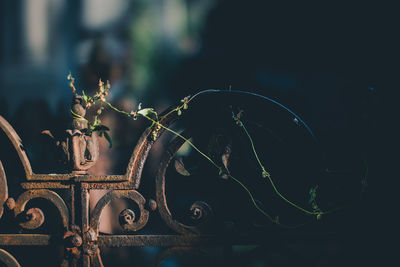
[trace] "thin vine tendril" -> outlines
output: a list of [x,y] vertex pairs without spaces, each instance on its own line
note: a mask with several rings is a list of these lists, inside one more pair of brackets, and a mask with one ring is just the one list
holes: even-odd
[[289,200],[280,193],[272,179],[270,173],[266,172],[265,168],[262,164],[256,151],[253,140],[242,121],[240,121],[240,127],[243,129],[247,136],[250,142],[252,149],[252,150],[261,169],[263,174],[266,173],[265,177],[268,178],[269,181],[274,190],[275,193],[283,200],[287,203],[296,208],[307,214],[312,215],[321,215],[325,214],[325,212],[317,211],[310,211],[296,204]]
[[[206,159],[216,168],[221,172],[223,168],[214,162],[209,156],[204,153],[188,139],[177,132],[162,124],[159,119],[157,113],[152,110],[154,109],[146,109],[149,113],[155,115],[156,119],[151,118],[148,113],[145,113],[139,111],[130,113],[115,107],[105,99],[105,95],[96,100],[99,100],[104,103],[116,112],[129,116],[131,118],[136,119],[138,115],[140,115],[148,120],[152,123],[151,128],[155,125],[160,128],[162,128],[180,138],[186,142],[201,155]],[[257,162],[261,169],[263,177],[268,179],[276,194],[285,202],[308,215],[317,215],[317,219],[319,219],[321,215],[331,213],[340,209],[338,208],[328,211],[310,211],[296,204],[284,197],[277,188],[270,175],[266,170],[261,161],[256,151],[253,139],[240,119],[240,115],[234,118],[237,123],[244,131],[250,142],[252,150]],[[288,228],[296,228],[307,224],[311,222],[308,222],[295,226],[291,226],[280,223],[277,218],[275,219],[261,208],[257,203],[249,189],[238,179],[230,174],[226,175],[241,186],[249,196],[252,203],[256,209],[270,221],[278,225]],[[220,90],[210,89],[201,91],[192,96],[185,97],[182,101],[183,103],[165,114],[161,119],[165,118],[174,112],[176,112],[180,115],[182,109],[187,109],[187,105],[200,94],[211,92],[220,92]],[[70,110],[74,118],[87,121],[88,120]],[[73,85],[74,78],[69,75],[68,79],[72,80],[71,86],[74,93],[76,89]],[[281,106],[282,106],[292,114],[295,114],[282,105],[274,101],[267,98],[269,100]],[[368,167],[366,167],[365,180],[368,173]],[[313,138],[315,138],[311,131],[307,126],[307,130],[311,133]],[[88,98],[93,102],[97,99],[92,98]]]
[[[309,222],[293,226],[283,224],[279,222],[261,208],[256,202],[254,197],[250,191],[241,181],[230,174],[227,174],[230,178],[240,185],[246,192],[249,196],[254,207],[270,221],[276,224],[286,228],[297,228],[305,225],[311,222]],[[158,121],[146,115],[140,114],[145,118],[160,127],[172,133],[180,138],[186,142],[201,155],[205,158],[214,166],[220,171],[223,168],[217,164],[208,156],[204,153],[195,145],[188,139],[183,136],[177,132],[165,126]],[[114,110],[120,113],[130,116],[130,113],[120,110],[115,107],[110,103],[105,100],[102,101]],[[163,118],[175,111],[180,109],[176,108],[163,116]],[[195,94],[190,100],[191,100],[199,94]],[[280,194],[281,198],[283,196]],[[316,212],[312,214],[317,214]]]
[[[252,203],[255,208],[271,222],[286,228],[296,228],[307,224],[311,222],[300,224],[301,225],[290,226],[279,222],[261,208],[256,202],[254,197],[250,191],[241,181],[230,174],[227,174],[229,178],[230,178],[241,186],[246,192],[249,196]],[[186,142],[201,155],[211,163],[215,167],[220,171],[222,170],[222,167],[217,164],[188,139],[183,136],[177,132],[165,126],[157,120],[156,120],[146,115],[140,114],[145,118],[154,124],[161,127],[165,130],[170,132],[177,136]],[[101,100],[106,104],[115,111],[119,113],[131,116],[131,114],[125,111],[120,110],[107,101],[105,100]],[[319,213],[317,212],[313,213],[306,210],[290,202],[293,205],[298,208],[307,213],[315,215]],[[288,200],[282,196],[276,188],[271,179],[271,183],[274,187],[277,194],[281,197],[288,201]],[[179,109],[179,107],[174,109],[162,117],[163,118],[169,115],[173,112],[177,112]],[[189,101],[190,101],[199,94],[195,94]],[[179,106],[183,108],[183,105]]]

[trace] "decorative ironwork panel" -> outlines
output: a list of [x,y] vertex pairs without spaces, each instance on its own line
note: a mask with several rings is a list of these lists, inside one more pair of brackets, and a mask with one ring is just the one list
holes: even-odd
[[[280,137],[275,137],[262,121],[268,120],[272,124],[284,118],[290,123],[280,131],[309,136],[302,140],[312,144],[314,137],[307,125],[296,115],[270,99],[246,92],[210,90],[199,94],[188,110],[181,111],[172,106],[161,114],[158,124],[153,124],[144,131],[133,151],[124,175],[94,175],[88,173],[88,169],[95,165],[99,157],[98,132],[85,132],[88,126],[85,120],[86,110],[79,95],[74,95],[72,105],[72,128],[65,131],[65,139],[55,142],[61,152],[70,172],[63,174],[38,174],[34,173],[21,139],[10,124],[0,115],[0,126],[17,153],[25,176],[20,184],[21,190],[17,196],[9,193],[7,170],[0,160],[0,218],[2,222],[0,232],[0,261],[7,266],[20,266],[21,259],[13,256],[11,252],[17,249],[40,247],[51,252],[58,261],[53,264],[63,266],[102,266],[102,250],[109,248],[136,247],[158,247],[150,265],[157,266],[170,257],[185,255],[197,259],[192,266],[229,264],[241,266],[242,262],[231,256],[234,245],[259,246],[273,250],[280,246],[278,240],[303,238],[310,239],[322,237],[283,230],[271,224],[260,211],[268,207],[269,192],[262,193],[259,199],[254,199],[242,182],[234,183],[229,178],[232,171],[247,176],[246,184],[252,183],[251,177],[258,174],[248,167],[251,163],[245,160],[249,148],[248,141],[241,130],[235,128],[240,121],[234,108],[239,108],[252,115],[253,121],[249,122],[249,128],[259,131],[259,138],[274,139],[271,143],[266,143],[271,151],[278,151],[271,160],[282,170],[298,166],[288,167],[274,142],[280,143]],[[152,197],[145,197],[141,192],[142,172],[151,148],[162,136],[165,143],[155,177],[148,177],[154,186]],[[121,226],[121,234],[105,234],[100,232],[101,215],[107,205],[121,198],[128,203],[118,214],[112,214]],[[205,149],[210,160],[220,167],[220,171],[211,170],[212,165],[194,153],[190,154],[187,145],[187,140],[195,140],[197,144]],[[90,203],[90,192],[99,189],[109,190],[95,203]],[[145,230],[153,220],[162,230],[159,234]],[[175,180],[181,187],[168,186],[168,182]],[[130,266],[141,266],[142,262],[133,260]],[[185,195],[182,206],[178,200],[181,194]],[[258,186],[256,182],[250,189],[256,192]],[[218,120],[218,116],[227,116],[228,120]],[[171,135],[169,129],[180,133]],[[255,250],[254,255],[260,255],[260,251]],[[237,141],[245,140],[246,146]],[[238,199],[246,201],[239,205]],[[263,168],[263,177],[268,172]],[[299,257],[292,261],[305,260]],[[265,105],[264,111],[258,109]],[[296,144],[311,147],[307,144]],[[208,259],[215,261],[209,264]],[[215,253],[223,256],[218,258]]]

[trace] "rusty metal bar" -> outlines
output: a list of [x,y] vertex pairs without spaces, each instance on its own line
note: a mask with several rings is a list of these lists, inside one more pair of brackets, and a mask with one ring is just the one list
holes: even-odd
[[308,233],[277,233],[271,232],[266,234],[252,235],[226,235],[222,236],[208,235],[108,235],[99,235],[98,240],[99,247],[115,247],[136,246],[140,247],[145,246],[156,246],[160,247],[181,246],[193,246],[216,245],[224,245],[228,244],[233,245],[238,245],[249,244],[247,245],[268,243],[272,240],[278,240],[288,241],[303,240],[304,242],[327,241],[329,242],[334,241],[339,241],[344,237],[342,237],[336,233],[326,233],[322,234]]
[[0,246],[34,246],[32,245],[39,246],[46,246],[50,244],[50,240],[52,237],[51,235],[39,234],[0,234]]
[[89,191],[86,183],[81,183],[80,185],[81,203],[81,218],[82,232],[86,232],[88,230],[89,224]]

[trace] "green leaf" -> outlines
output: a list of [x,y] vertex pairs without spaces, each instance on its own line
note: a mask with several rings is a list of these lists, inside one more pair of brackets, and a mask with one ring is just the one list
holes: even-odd
[[191,95],[189,95],[187,96],[182,99],[181,100],[182,103],[187,103],[190,99]]
[[143,116],[147,116],[155,113],[153,108],[144,108],[146,109],[142,109],[138,111],[137,110],[137,114],[139,114]]
[[179,109],[177,112],[178,117],[179,116],[182,115],[182,111]]
[[87,103],[90,101],[90,97],[86,95],[84,91],[82,89],[82,96],[86,104]]
[[308,204],[310,204],[314,201],[315,201],[317,195],[317,191],[316,193],[318,186],[319,185],[314,186],[316,187],[310,188],[309,192],[310,198],[308,202]]
[[112,146],[112,140],[109,134],[105,131],[102,133],[104,133],[104,137],[105,137],[109,144],[109,148],[113,147]]

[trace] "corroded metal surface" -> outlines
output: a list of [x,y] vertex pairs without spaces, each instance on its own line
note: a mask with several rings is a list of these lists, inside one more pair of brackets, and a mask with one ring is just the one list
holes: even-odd
[[[62,219],[63,228],[68,229],[69,225],[69,212],[67,207],[63,199],[56,193],[52,191],[45,189],[40,189],[38,190],[32,190],[26,191],[18,197],[17,201],[15,202],[15,206],[13,210],[15,218],[25,210],[26,204],[31,200],[35,198],[41,198],[45,199],[49,201],[56,207],[59,212],[59,215]],[[21,227],[28,229],[35,229],[39,227],[44,221],[44,216],[42,212],[39,208],[31,208],[26,212],[27,218],[26,222],[20,223]]]
[[17,152],[23,166],[26,176],[26,180],[31,180],[33,172],[32,171],[31,165],[23,145],[21,139],[16,132],[12,126],[1,116],[0,117],[0,126],[3,131],[7,136],[11,142]]
[[3,207],[8,197],[8,188],[7,184],[6,177],[3,166],[1,160],[0,163],[0,218],[2,217],[4,208]]
[[50,243],[51,235],[35,234],[0,234],[0,245],[3,246],[48,246]]
[[18,262],[11,254],[6,251],[2,249],[0,249],[0,262],[2,262],[7,265],[5,266],[12,267],[20,267],[20,264]]
[[[16,150],[25,172],[25,180],[20,184],[23,191],[16,195],[9,196],[6,173],[0,160],[0,219],[15,223],[9,228],[16,231],[11,233],[0,228],[0,247],[19,246],[46,246],[61,245],[64,249],[60,266],[103,266],[100,251],[107,247],[140,247],[147,246],[168,248],[154,259],[155,267],[170,256],[185,253],[199,253],[201,246],[223,246],[235,244],[260,244],[268,242],[272,235],[248,234],[243,235],[226,231],[218,236],[207,231],[212,226],[211,222],[215,211],[210,204],[202,200],[193,201],[189,205],[186,216],[193,224],[182,222],[173,215],[167,203],[166,176],[168,167],[185,141],[177,137],[172,140],[162,154],[155,178],[155,200],[143,196],[139,190],[144,165],[153,145],[166,129],[150,127],[144,131],[133,151],[124,175],[89,175],[86,170],[95,165],[98,158],[98,138],[96,133],[86,134],[87,123],[82,119],[86,113],[78,97],[73,99],[73,112],[80,116],[73,118],[72,129],[68,129],[66,139],[59,141],[69,165],[69,174],[34,174],[21,140],[10,124],[0,115],[0,126]],[[135,208],[127,207],[113,215],[119,222],[124,234],[114,235],[104,235],[99,232],[100,216],[104,208],[115,199],[125,199],[134,204]],[[157,211],[161,219],[173,234],[143,234],[139,231],[147,226],[152,217],[157,216]],[[60,218],[62,233],[47,233],[42,227],[48,219],[55,216]],[[177,112],[170,112],[172,108],[166,111],[160,122],[167,127],[179,119]],[[14,257],[4,250],[0,249],[0,261],[9,266],[20,266]],[[55,208],[57,214],[48,214],[47,210],[33,206],[34,199],[42,199]],[[110,190],[95,203],[90,204],[89,194],[92,189],[106,189]],[[179,162],[180,174],[187,175],[182,162],[175,160],[175,165]],[[229,155],[223,158],[223,164],[227,168]],[[32,234],[31,230],[39,230],[44,232]],[[182,132],[183,136],[190,137],[188,133]],[[95,208],[90,212],[90,206]],[[284,234],[278,237],[285,238]],[[131,266],[136,266],[133,261]]]
[[114,190],[109,192],[100,199],[97,203],[91,215],[90,226],[98,235],[99,219],[102,211],[105,206],[113,199],[120,198],[124,198],[132,200],[139,206],[140,217],[135,219],[135,214],[132,210],[126,209],[122,211],[119,215],[120,219],[120,223],[123,229],[129,231],[137,231],[144,227],[148,220],[149,216],[149,212],[144,208],[145,200],[141,194],[134,190]]
[[[25,181],[20,182],[22,187],[25,191],[18,196],[8,196],[7,176],[0,161],[0,218],[6,208],[15,219],[21,229],[32,230],[41,228],[47,217],[59,216],[64,232],[54,236],[50,234],[6,234],[0,233],[0,246],[50,246],[54,244],[60,244],[64,246],[64,258],[61,262],[61,266],[103,266],[99,246],[115,246],[115,242],[99,241],[99,221],[102,209],[114,199],[122,198],[130,200],[137,204],[138,210],[125,209],[118,214],[122,229],[128,232],[135,232],[145,227],[149,219],[150,214],[148,210],[155,211],[159,205],[155,200],[149,199],[149,204],[137,190],[140,184],[140,179],[146,159],[151,148],[155,141],[152,127],[148,128],[142,135],[131,156],[125,175],[90,175],[86,173],[87,169],[94,165],[98,156],[96,135],[88,136],[75,131],[87,126],[75,119],[74,128],[66,132],[71,134],[64,143],[66,153],[66,158],[70,160],[71,172],[67,174],[37,174],[33,173],[29,160],[23,148],[22,141],[9,123],[0,116],[0,125],[13,145],[17,152],[25,171]],[[89,214],[89,194],[91,189],[112,189],[96,203],[93,213]],[[46,214],[46,210],[36,207],[25,208],[32,199],[44,199],[56,208],[58,214]],[[176,240],[175,236],[150,238],[145,244],[150,245],[156,245],[171,244],[167,240]],[[17,261],[8,252],[1,250],[0,261],[9,266],[19,266]],[[119,238],[119,246],[136,246],[141,243],[141,237],[133,243],[127,240],[135,237],[132,235],[124,235],[129,239]],[[71,197],[68,201],[68,206],[60,195],[54,190],[67,190]],[[166,126],[177,118],[173,116],[168,116],[161,121]],[[158,137],[163,132],[162,128],[157,132]],[[85,115],[78,110],[74,110],[79,115]],[[88,149],[92,155],[88,158]]]
[[[156,196],[158,205],[158,209],[161,216],[164,221],[170,228],[178,233],[185,234],[199,234],[204,226],[207,222],[207,217],[211,214],[211,210],[210,206],[206,203],[202,202],[193,203],[190,209],[191,216],[198,219],[202,218],[202,222],[196,226],[187,225],[174,219],[168,207],[165,187],[166,181],[166,171],[171,161],[174,157],[176,153],[185,141],[180,138],[176,137],[170,144],[168,149],[164,152],[158,171],[156,178]],[[186,135],[184,132],[182,135]]]

